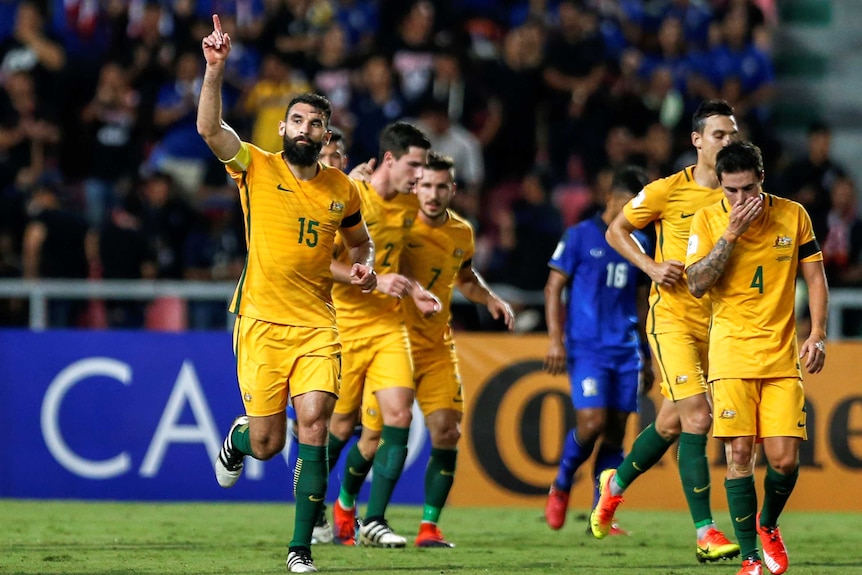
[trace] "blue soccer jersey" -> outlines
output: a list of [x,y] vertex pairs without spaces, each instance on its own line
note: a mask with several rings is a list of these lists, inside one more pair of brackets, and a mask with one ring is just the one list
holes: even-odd
[[[593,351],[605,354],[638,349],[640,344],[637,326],[638,319],[636,300],[637,289],[645,279],[644,275],[611,247],[605,239],[606,225],[598,215],[566,230],[549,263],[550,267],[569,278],[566,330],[566,347],[570,354],[582,351]],[[638,241],[647,253],[652,253],[643,234],[635,232]]]

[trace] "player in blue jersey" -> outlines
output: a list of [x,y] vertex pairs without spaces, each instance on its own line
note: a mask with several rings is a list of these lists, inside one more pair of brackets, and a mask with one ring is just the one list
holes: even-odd
[[[551,269],[545,289],[546,317],[550,341],[545,361],[545,370],[554,375],[568,372],[576,418],[576,426],[567,434],[557,476],[550,489],[544,515],[550,528],[557,530],[564,525],[575,471],[595,452],[594,473],[596,481],[603,469],[617,467],[623,460],[623,440],[628,416],[637,411],[639,389],[648,390],[653,382],[650,357],[643,330],[647,306],[648,281],[645,275],[609,246],[605,238],[605,230],[627,202],[638,193],[649,180],[641,168],[630,166],[616,171],[604,212],[567,229],[549,263]],[[634,235],[646,252],[651,254],[648,238],[639,231]],[[564,314],[562,300],[563,288],[568,288],[568,305]],[[614,525],[614,533],[625,533]]]

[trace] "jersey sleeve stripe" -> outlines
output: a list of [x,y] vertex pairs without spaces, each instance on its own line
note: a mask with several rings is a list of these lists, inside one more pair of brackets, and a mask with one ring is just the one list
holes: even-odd
[[803,260],[821,251],[818,243],[816,239],[814,239],[800,246],[799,251],[799,259]]

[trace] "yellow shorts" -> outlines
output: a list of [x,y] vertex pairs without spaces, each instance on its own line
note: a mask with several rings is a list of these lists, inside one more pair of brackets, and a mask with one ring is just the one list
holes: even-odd
[[398,329],[388,333],[367,338],[361,338],[344,342],[343,355],[343,371],[341,391],[335,407],[335,413],[350,414],[362,407],[362,424],[374,430],[382,431],[382,418],[373,395],[377,390],[398,387],[415,388],[413,381],[413,366],[406,328],[401,324]]
[[659,368],[661,379],[661,392],[667,398],[673,401],[677,401],[707,392],[707,386],[705,376],[705,369],[707,365],[708,344],[706,339],[701,339],[690,333],[680,332],[669,332],[648,335],[649,343]]
[[805,400],[802,380],[796,377],[783,378],[757,379],[721,379],[710,382],[714,404],[713,435],[718,438],[754,436],[758,438],[771,437],[796,437],[807,439],[806,414],[804,407]]
[[461,379],[458,367],[458,361],[454,344],[435,350],[421,350],[414,355],[414,380],[416,384],[416,399],[423,413],[427,415],[441,409],[450,409],[463,413],[463,399]]
[[235,321],[233,339],[239,385],[247,415],[264,416],[274,415],[285,411],[289,396],[297,396],[310,391],[322,391],[338,395],[341,375],[341,349],[336,328],[311,328],[279,325],[239,315]]

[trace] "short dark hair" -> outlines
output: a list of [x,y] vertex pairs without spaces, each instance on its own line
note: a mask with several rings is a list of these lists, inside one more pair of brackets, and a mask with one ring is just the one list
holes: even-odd
[[330,129],[331,135],[330,134],[329,144],[336,144],[340,142],[344,148],[346,145],[346,143],[343,132],[339,129],[334,127]]
[[702,134],[705,128],[706,122],[709,117],[718,115],[721,116],[732,116],[734,112],[733,108],[725,100],[715,99],[704,101],[699,105],[692,118],[692,131]]
[[386,152],[390,152],[397,159],[407,153],[410,147],[416,147],[427,150],[431,149],[431,143],[421,130],[412,124],[400,121],[387,125],[381,132],[379,143],[379,154],[381,158]]
[[455,163],[453,158],[433,150],[429,151],[425,168],[432,171],[449,171],[454,181],[455,167]]
[[611,188],[612,191],[624,191],[636,196],[646,185],[649,181],[649,177],[644,169],[638,166],[632,165],[626,165],[617,169],[614,173]]
[[810,136],[816,134],[830,134],[831,130],[828,124],[820,120],[818,120],[813,122],[808,126],[807,131],[807,135]]
[[743,141],[730,144],[719,151],[716,157],[716,162],[715,169],[720,183],[724,173],[738,173],[752,171],[759,175],[764,172],[762,153],[758,146],[749,141]]
[[330,119],[332,114],[332,107],[330,101],[324,96],[309,92],[299,94],[292,99],[285,110],[285,120],[293,106],[299,103],[307,104],[318,110],[324,115],[326,128],[328,128]]

